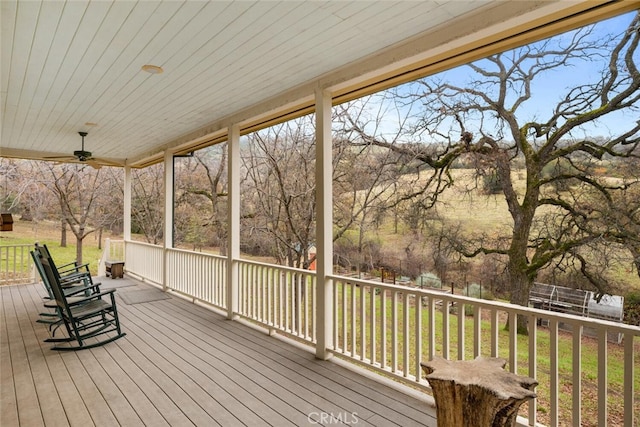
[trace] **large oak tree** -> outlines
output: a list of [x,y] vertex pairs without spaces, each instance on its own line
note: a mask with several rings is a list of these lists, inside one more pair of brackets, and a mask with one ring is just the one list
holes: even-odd
[[[359,136],[352,142],[386,148],[410,160],[428,165],[437,181],[435,194],[453,183],[449,170],[462,162],[475,168],[478,175],[495,174],[512,220],[510,235],[496,238],[486,235],[453,242],[459,251],[470,258],[480,254],[500,254],[506,258],[506,271],[511,287],[511,302],[526,306],[530,288],[540,270],[563,258],[573,257],[587,280],[602,290],[606,284],[593,270],[598,270],[597,261],[580,251],[598,242],[605,244],[616,239],[619,244],[633,236],[620,232],[612,222],[600,221],[602,214],[593,209],[595,197],[607,200],[622,199],[614,195],[630,184],[601,178],[593,167],[607,161],[614,164],[638,155],[639,131],[640,74],[638,70],[640,29],[638,14],[626,16],[628,25],[618,34],[605,34],[606,22],[503,53],[466,65],[464,79],[458,71],[451,79],[446,73],[397,88],[393,93],[413,115],[404,138],[387,139],[379,135],[369,133],[353,119],[349,131],[359,130]],[[549,93],[539,81],[547,82],[560,75],[573,75],[561,93]],[[516,161],[524,164],[525,188],[520,190],[515,187],[513,166]],[[604,123],[610,117],[616,117],[621,126],[606,130]],[[606,132],[605,137],[595,138],[595,132]],[[532,109],[532,105],[543,105],[537,110]]]

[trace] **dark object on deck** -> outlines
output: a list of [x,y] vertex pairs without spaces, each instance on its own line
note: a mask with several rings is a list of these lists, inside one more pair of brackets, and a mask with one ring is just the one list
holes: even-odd
[[432,388],[437,410],[437,426],[442,427],[515,427],[519,407],[528,399],[535,398],[536,394],[532,391],[538,383],[532,378],[517,375],[504,370],[506,359],[479,357],[469,361],[451,361],[437,356],[433,361],[420,363]]
[[[54,295],[59,315],[66,329],[68,337],[46,339],[45,342],[64,343],[69,345],[56,345],[51,349],[64,351],[85,349],[100,346],[126,335],[121,330],[116,305],[114,289],[106,291],[86,294],[87,288],[82,288],[75,292],[65,293],[58,277],[54,270],[55,266],[51,258],[41,256],[40,261]],[[92,291],[97,290],[99,285],[95,284],[87,289]]]
[[12,231],[13,229],[13,221],[12,214],[10,213],[4,213],[0,214],[0,231]]
[[123,278],[124,268],[124,261],[105,261],[106,276],[113,278],[111,279],[118,278]]

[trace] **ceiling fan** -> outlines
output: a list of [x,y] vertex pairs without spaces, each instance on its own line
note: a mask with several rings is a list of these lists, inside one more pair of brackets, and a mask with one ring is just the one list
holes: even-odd
[[77,133],[82,137],[82,143],[81,150],[77,150],[73,152],[73,156],[58,156],[44,157],[48,160],[53,160],[61,162],[76,162],[85,163],[97,169],[98,169],[102,166],[122,166],[121,164],[111,161],[105,159],[101,159],[93,157],[91,152],[85,150],[84,145],[84,139],[89,133],[81,131]]

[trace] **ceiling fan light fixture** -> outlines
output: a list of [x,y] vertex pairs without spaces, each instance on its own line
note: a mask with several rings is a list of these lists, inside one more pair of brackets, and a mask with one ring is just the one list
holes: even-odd
[[161,74],[164,70],[159,66],[148,64],[142,66],[142,70],[151,74]]
[[78,151],[74,151],[74,155],[79,161],[83,162],[88,160],[92,158],[91,157],[92,153],[87,151],[81,150],[76,150]]
[[83,131],[79,131],[78,133],[82,138],[82,149],[80,150],[74,151],[74,155],[80,162],[84,162],[92,158],[92,153],[84,150],[84,137],[88,135],[88,132]]

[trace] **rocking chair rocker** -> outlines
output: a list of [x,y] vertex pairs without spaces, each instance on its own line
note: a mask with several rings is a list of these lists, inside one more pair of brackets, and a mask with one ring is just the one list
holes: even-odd
[[55,345],[52,350],[69,351],[98,347],[127,335],[121,331],[115,300],[114,289],[100,292],[98,284],[80,288],[70,292],[64,290],[51,258],[46,257],[40,251],[39,259],[52,291],[55,301],[58,314],[66,329],[68,337],[46,339],[45,342],[60,343],[66,343],[67,345]]

